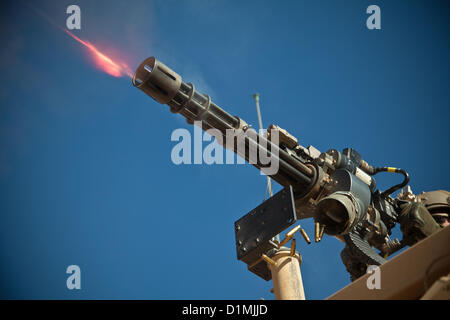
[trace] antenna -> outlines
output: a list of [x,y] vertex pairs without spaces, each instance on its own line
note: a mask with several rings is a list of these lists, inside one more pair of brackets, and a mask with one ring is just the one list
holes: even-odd
[[[256,106],[260,133],[262,133],[263,127],[261,114],[260,110],[259,99],[259,93],[256,93],[252,95],[255,100]],[[272,188],[271,179],[268,175],[267,177],[267,185],[266,192],[264,198],[266,201],[267,191],[269,192],[269,197],[272,197]]]
[[[259,132],[262,133],[263,127],[261,114],[260,110],[259,97],[259,93],[256,93],[252,95],[255,100],[257,112],[258,121],[259,125]],[[267,197],[267,191],[269,194],[269,198],[272,197],[272,188],[271,179],[268,175],[267,178],[267,185],[265,193],[264,200],[265,201]],[[279,242],[280,240],[280,236],[279,234],[274,238]]]

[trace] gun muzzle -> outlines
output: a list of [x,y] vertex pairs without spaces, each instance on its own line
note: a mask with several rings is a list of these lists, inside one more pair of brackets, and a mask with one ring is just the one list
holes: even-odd
[[165,104],[169,103],[175,96],[180,88],[182,81],[181,76],[153,57],[150,57],[143,61],[137,70],[133,78],[133,85],[160,103]]

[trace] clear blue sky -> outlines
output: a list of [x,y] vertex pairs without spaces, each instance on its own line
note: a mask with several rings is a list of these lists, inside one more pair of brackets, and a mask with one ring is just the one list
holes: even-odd
[[[0,298],[61,299],[272,299],[271,284],[248,272],[245,264],[236,259],[233,222],[263,201],[266,180],[251,165],[174,165],[170,160],[172,130],[179,128],[193,129],[178,115],[174,115],[133,87],[129,79],[112,77],[94,68],[82,46],[38,15],[22,2],[1,5],[0,34]],[[96,1],[33,1],[34,5],[61,26],[65,25],[67,5],[78,4],[82,13],[82,29],[75,34],[126,60],[134,70],[145,57],[154,55],[213,98],[217,104],[255,125],[257,121],[252,93],[260,92],[264,126],[273,122],[287,129],[305,145],[313,145],[322,151],[354,147],[372,164],[402,167],[410,171],[412,190],[450,189],[448,130],[450,94],[449,85],[449,1],[226,1],[222,0],[162,1]],[[299,238],[299,249],[303,257],[302,272],[307,299],[323,299],[350,282],[339,255],[343,245],[334,238],[325,237],[321,243],[308,246]],[[382,30],[371,31],[366,28],[366,7],[375,3],[381,7]],[[79,265],[82,273],[82,290],[66,289],[66,267],[73,264]],[[402,178],[386,174],[376,177],[381,188],[386,188]],[[302,221],[302,225],[313,236],[312,221]]]

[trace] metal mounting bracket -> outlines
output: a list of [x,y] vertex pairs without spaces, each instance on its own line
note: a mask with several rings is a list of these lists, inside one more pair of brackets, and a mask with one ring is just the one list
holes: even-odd
[[237,258],[247,264],[249,270],[267,281],[271,279],[271,274],[267,267],[267,263],[260,257],[264,254],[267,254],[270,250],[278,248],[278,243],[272,240],[274,237],[297,221],[297,217],[295,208],[293,190],[292,186],[288,186],[267,200],[235,222],[235,231]]

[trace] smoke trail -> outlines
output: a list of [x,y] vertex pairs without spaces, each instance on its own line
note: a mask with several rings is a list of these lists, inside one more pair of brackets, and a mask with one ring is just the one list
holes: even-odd
[[130,67],[126,63],[117,61],[102,52],[90,42],[86,40],[83,40],[73,34],[73,33],[59,25],[43,12],[37,8],[33,7],[31,4],[27,3],[28,6],[52,25],[59,29],[63,31],[71,37],[86,47],[88,51],[92,58],[95,67],[115,77],[120,77],[127,76],[131,78],[133,77],[133,73]]

